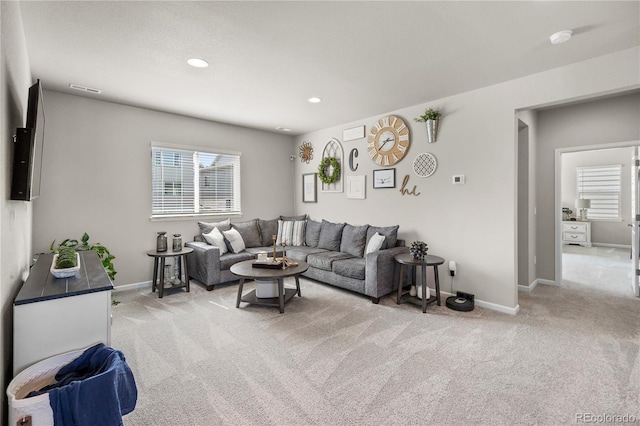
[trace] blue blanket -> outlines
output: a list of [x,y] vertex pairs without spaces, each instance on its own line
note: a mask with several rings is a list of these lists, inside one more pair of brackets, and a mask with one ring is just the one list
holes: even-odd
[[132,371],[127,364],[123,353],[106,346],[100,343],[84,351],[82,355],[60,369],[55,378],[57,382],[29,395],[48,392],[51,406],[53,413],[55,426],[73,425],[82,426],[110,426],[123,425],[122,416],[134,410],[137,399],[137,389]]

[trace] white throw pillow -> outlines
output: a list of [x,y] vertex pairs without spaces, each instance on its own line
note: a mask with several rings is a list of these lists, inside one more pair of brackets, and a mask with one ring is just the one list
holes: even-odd
[[371,238],[368,244],[367,245],[365,254],[373,253],[374,252],[379,251],[383,244],[385,240],[385,236],[380,234],[377,231]]
[[288,221],[278,220],[278,231],[276,244],[279,245],[283,242],[289,246],[304,246],[305,236],[306,220],[292,221]]
[[237,229],[233,228],[223,232],[224,237],[228,243],[230,247],[230,251],[233,253],[239,253],[243,251],[246,247],[241,235]]
[[206,234],[202,234],[202,235],[208,244],[218,247],[220,251],[220,255],[224,254],[224,253],[228,252],[224,238],[222,234],[215,226],[210,232]]

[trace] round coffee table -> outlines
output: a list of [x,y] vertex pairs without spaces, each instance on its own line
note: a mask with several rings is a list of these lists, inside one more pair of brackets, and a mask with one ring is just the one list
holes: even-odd
[[[238,309],[241,301],[246,303],[279,307],[280,313],[284,313],[284,305],[297,294],[301,297],[299,281],[299,275],[308,270],[308,263],[299,260],[297,266],[291,266],[285,269],[278,268],[274,269],[253,267],[254,260],[246,260],[248,261],[239,262],[231,266],[230,271],[240,278],[236,307]],[[255,289],[243,296],[242,293],[245,279],[253,279],[257,281],[277,281],[278,291],[278,297],[266,298],[258,298]],[[296,289],[284,288],[284,278],[294,276],[296,284]]]

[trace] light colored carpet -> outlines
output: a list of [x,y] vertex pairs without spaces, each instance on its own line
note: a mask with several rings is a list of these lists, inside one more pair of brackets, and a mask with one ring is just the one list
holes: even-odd
[[575,289],[579,288],[623,295],[633,294],[632,284],[633,263],[628,249],[605,247],[586,247],[574,245],[563,245],[563,285],[568,288]]
[[479,308],[466,314],[431,305],[423,315],[417,305],[397,305],[391,296],[374,305],[366,298],[302,278],[302,298],[293,298],[282,315],[274,308],[242,304],[240,309],[235,308],[237,285],[219,286],[211,293],[194,284],[190,293],[178,292],[161,298],[147,290],[118,292],[115,297],[122,302],[113,309],[112,345],[124,352],[138,382],[139,398],[136,410],[125,417],[125,425],[315,425],[430,424],[575,424],[578,415],[630,415],[640,420],[640,299],[615,293],[602,293],[591,289],[539,286],[530,293],[520,293],[520,314],[513,316]]

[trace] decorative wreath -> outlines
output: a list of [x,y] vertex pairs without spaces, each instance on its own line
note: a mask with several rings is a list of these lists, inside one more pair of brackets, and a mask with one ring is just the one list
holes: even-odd
[[[332,157],[325,157],[321,162],[318,168],[319,177],[322,182],[326,184],[330,184],[335,182],[339,179],[340,175],[340,165],[336,158]],[[326,173],[327,166],[331,166],[333,170],[332,174],[328,177]]]

